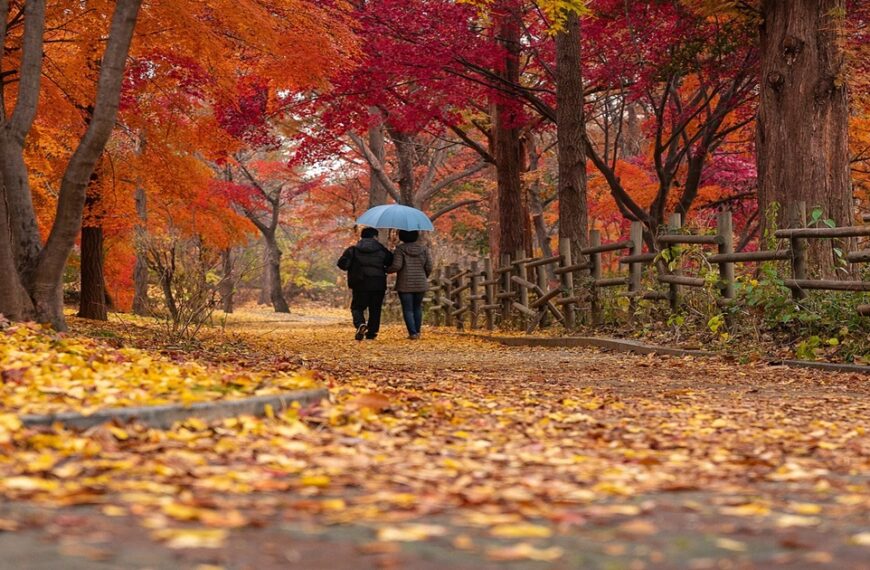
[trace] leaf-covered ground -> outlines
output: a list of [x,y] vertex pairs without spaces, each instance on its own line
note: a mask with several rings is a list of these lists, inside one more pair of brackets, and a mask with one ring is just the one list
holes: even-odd
[[185,359],[134,348],[120,347],[81,335],[58,334],[44,327],[33,324],[12,324],[0,322],[0,422],[13,422],[10,414],[43,414],[72,411],[88,413],[101,408],[185,403],[268,394],[313,387],[318,383],[312,374],[294,373],[273,369],[265,373],[252,372],[228,362],[221,366]]
[[[229,568],[279,568],[296,561],[303,567],[493,567],[505,564],[578,568],[746,568],[777,565],[860,569],[870,552],[868,473],[870,455],[868,387],[865,377],[733,364],[718,360],[624,356],[579,349],[508,348],[451,334],[430,333],[420,342],[407,341],[394,325],[376,342],[354,343],[349,327],[326,315],[269,319],[244,313],[222,334],[214,334],[193,351],[163,351],[180,366],[199,364],[210,370],[241,369],[265,381],[275,369],[291,377],[294,368],[316,369],[331,387],[331,401],[270,419],[239,418],[211,426],[192,420],[169,431],[109,426],[82,433],[18,428],[7,415],[0,430],[0,493],[10,501],[0,512],[0,551],[29,553],[29,543],[53,536],[54,557],[74,556],[88,568],[208,565]],[[120,344],[159,348],[147,327],[108,327],[74,324],[92,336],[110,330]]]

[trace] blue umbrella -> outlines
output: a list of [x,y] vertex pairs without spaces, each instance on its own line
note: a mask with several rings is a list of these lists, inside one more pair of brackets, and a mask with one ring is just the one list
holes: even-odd
[[389,204],[373,207],[360,216],[355,222],[359,225],[384,229],[396,229],[410,231],[434,231],[434,227],[430,219],[421,211],[415,208],[397,204]]

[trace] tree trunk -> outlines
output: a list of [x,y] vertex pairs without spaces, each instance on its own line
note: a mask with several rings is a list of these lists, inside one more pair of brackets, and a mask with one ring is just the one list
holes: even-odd
[[415,141],[412,135],[394,130],[390,130],[390,136],[395,145],[397,160],[397,169],[398,179],[401,201],[402,205],[414,206],[415,182],[414,175],[415,153]]
[[[534,180],[529,187],[529,202],[536,243],[541,251],[542,256],[550,258],[553,254],[549,234],[544,217],[544,206],[540,196],[541,190],[540,176],[534,176]],[[541,153],[533,136],[529,136],[527,140],[528,158],[528,172],[533,173],[538,170]],[[554,275],[552,265],[547,265],[546,269],[550,280]]]
[[135,200],[138,223],[135,229],[135,246],[136,254],[133,275],[134,283],[133,312],[137,315],[150,315],[150,309],[148,295],[148,280],[149,274],[146,254],[147,226],[147,199],[144,188],[137,186],[135,194]]
[[584,143],[585,128],[584,113],[584,99],[581,72],[580,35],[580,23],[577,13],[569,11],[566,16],[565,28],[556,34],[556,88],[557,96],[556,123],[558,143],[558,188],[559,210],[559,238],[570,242],[572,251],[577,252],[586,245],[588,228],[586,162]]
[[[24,25],[22,53],[20,66],[17,97],[14,110],[7,122],[5,114],[5,97],[1,98],[4,108],[0,111],[4,120],[0,135],[0,155],[2,175],[5,187],[5,204],[11,248],[20,280],[24,286],[28,287],[40,253],[41,241],[32,201],[28,171],[23,155],[25,142],[30,131],[37,112],[41,82],[46,4],[44,0],[33,0],[24,3]],[[0,26],[0,37],[5,47],[9,3],[5,0],[0,5],[0,16],[3,20]]]
[[[513,254],[526,251],[529,241],[527,231],[527,214],[522,194],[521,177],[521,146],[519,124],[519,105],[514,101],[508,100],[502,95],[498,95],[494,106],[493,129],[494,154],[497,176],[499,223],[499,249],[502,254]],[[519,84],[520,18],[519,8],[509,0],[501,0],[493,10],[497,18],[496,31],[498,41],[506,50],[504,69],[499,72],[509,84]]]
[[[385,163],[385,141],[382,123],[375,126],[370,127],[368,133],[368,144],[370,149],[381,165]],[[369,180],[369,208],[387,203],[387,191],[374,169],[370,167]],[[371,113],[380,117],[380,112],[375,108],[370,108]]]
[[[842,41],[845,0],[794,0],[790,2],[763,0],[762,7],[764,19],[761,28],[761,95],[756,130],[759,201],[762,217],[774,201],[780,205],[777,223],[783,226],[797,203],[805,202],[808,209],[821,208],[825,218],[831,218],[839,225],[851,225],[853,212],[853,200],[849,177],[848,124],[847,92],[843,78],[844,60]],[[834,267],[830,241],[811,240],[809,268],[820,268],[823,275],[832,275]]]
[[640,120],[638,113],[639,104],[635,102],[627,104],[627,117],[623,133],[620,142],[622,155],[626,158],[632,158],[642,154],[644,149],[644,139]]
[[234,312],[234,300],[233,265],[232,250],[228,248],[222,251],[222,265],[223,273],[221,281],[219,285],[219,293],[221,297],[222,307],[223,312],[229,314]]
[[81,228],[81,280],[79,317],[89,319],[107,321],[107,301],[104,274],[104,242],[103,229],[101,225],[88,225]]
[[269,284],[269,298],[276,313],[289,313],[290,309],[284,297],[282,287],[280,268],[280,262],[282,254],[277,242],[274,232],[271,235],[265,234],[266,246],[266,252]]
[[62,281],[64,268],[80,230],[86,190],[91,174],[111,135],[117,114],[125,65],[140,6],[142,0],[118,0],[114,12],[106,49],[101,62],[100,74],[92,118],[85,133],[67,165],[61,184],[54,223],[45,246],[41,253],[35,270],[31,293],[35,307],[37,319],[41,322],[49,322],[59,330],[66,330],[63,314]]
[[11,247],[11,243],[8,237],[11,233],[8,223],[5,195],[5,190],[0,179],[0,314],[12,320],[26,320],[33,317],[33,310],[32,303],[25,289],[20,281],[15,259]]

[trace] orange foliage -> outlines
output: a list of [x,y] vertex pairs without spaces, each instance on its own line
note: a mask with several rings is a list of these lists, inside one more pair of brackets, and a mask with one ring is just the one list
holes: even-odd
[[[137,221],[134,199],[136,187],[144,188],[148,201],[148,232],[174,231],[202,237],[208,247],[223,248],[245,242],[255,229],[209,183],[215,176],[214,163],[245,148],[246,142],[219,120],[219,106],[232,112],[238,103],[240,86],[249,78],[265,88],[266,104],[262,116],[280,119],[297,92],[325,88],[331,75],[353,64],[357,46],[349,23],[342,15],[341,2],[325,4],[312,0],[211,0],[193,3],[157,0],[143,4],[137,25],[118,124],[88,194],[98,198],[85,213],[85,222],[101,224],[106,234],[106,280],[116,304],[124,308],[130,295],[133,252],[132,231]],[[44,238],[53,221],[57,192],[64,167],[85,128],[99,70],[98,60],[115,2],[104,0],[83,3],[66,0],[47,4],[44,76],[37,120],[27,141],[26,160],[29,167],[34,204]],[[22,30],[21,21],[9,28],[4,68],[17,70]],[[8,109],[15,103],[15,88],[4,90]],[[244,121],[244,109],[234,111]]]

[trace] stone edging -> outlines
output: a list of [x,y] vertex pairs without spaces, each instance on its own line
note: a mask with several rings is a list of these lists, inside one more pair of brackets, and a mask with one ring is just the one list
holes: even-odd
[[174,404],[102,409],[88,415],[70,412],[42,415],[20,415],[21,422],[27,427],[49,426],[57,422],[74,429],[85,429],[112,421],[129,422],[134,420],[150,427],[167,429],[177,422],[194,416],[207,422],[242,415],[263,416],[268,405],[275,413],[279,413],[297,401],[301,406],[318,402],[329,395],[326,389],[320,388],[281,393],[234,400],[221,400],[193,403],[188,405]]
[[[509,346],[566,347],[592,347],[619,352],[628,352],[638,354],[657,354],[673,356],[716,357],[720,354],[712,351],[684,349],[645,344],[634,340],[599,337],[550,337],[530,336],[526,337],[489,335],[490,334],[437,331],[442,334],[456,334],[478,338]],[[779,360],[769,359],[766,364],[773,366],[782,366],[823,370],[831,372],[870,374],[870,366],[796,360]]]

